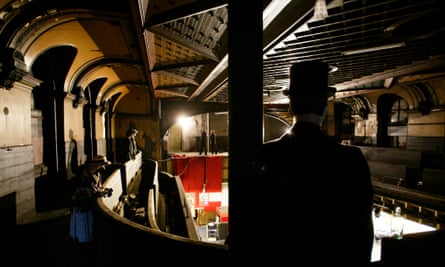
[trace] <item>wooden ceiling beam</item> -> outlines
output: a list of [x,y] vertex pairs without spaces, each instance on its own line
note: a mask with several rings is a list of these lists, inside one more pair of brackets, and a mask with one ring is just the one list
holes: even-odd
[[182,5],[164,12],[158,13],[153,15],[146,20],[144,24],[144,29],[150,29],[173,21],[190,17],[209,11],[227,6],[228,2],[227,0],[198,0],[190,3]]

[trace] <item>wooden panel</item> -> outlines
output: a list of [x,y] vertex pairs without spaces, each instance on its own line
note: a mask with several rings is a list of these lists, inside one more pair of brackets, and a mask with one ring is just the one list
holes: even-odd
[[424,151],[438,151],[443,152],[445,147],[444,144],[445,141],[443,137],[416,137],[408,136],[407,139],[407,149],[411,150]]
[[406,172],[407,168],[406,165],[393,164],[389,163],[374,161],[370,160],[372,161],[368,161],[368,164],[370,168],[371,174],[371,176],[378,177],[382,177],[380,178],[386,177],[389,183],[389,179],[390,180],[396,180],[396,182],[390,182],[392,184],[396,184],[399,178],[403,178],[403,180],[406,176]]
[[422,153],[419,151],[415,151],[403,150],[399,148],[369,147],[361,146],[360,148],[364,154],[366,158],[370,161],[383,162],[387,163],[405,165],[410,168],[416,168],[420,166]]

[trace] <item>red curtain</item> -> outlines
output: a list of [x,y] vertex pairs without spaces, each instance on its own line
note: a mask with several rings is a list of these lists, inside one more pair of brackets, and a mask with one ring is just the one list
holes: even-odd
[[[195,156],[190,157],[182,155],[176,155],[172,157],[174,174],[180,176],[184,187],[184,191],[188,193],[195,193],[195,205],[198,207],[203,207],[198,203],[203,203],[199,198],[199,193],[204,192],[204,182],[206,182],[205,187],[205,193],[222,192],[222,174],[223,156]],[[220,205],[220,201],[210,201],[205,203],[204,208],[207,210],[213,210]]]
[[203,190],[204,182],[204,162],[197,157],[177,156],[173,156],[174,175],[179,175],[182,181],[185,192],[200,192]]
[[223,160],[222,156],[214,156],[210,157],[205,157],[206,164],[205,168],[206,172],[206,192],[221,192],[222,190],[222,170]]

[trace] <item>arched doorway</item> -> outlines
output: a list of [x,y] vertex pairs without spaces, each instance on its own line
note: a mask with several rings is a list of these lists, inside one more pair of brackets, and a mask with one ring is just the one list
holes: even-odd
[[54,177],[66,177],[64,130],[64,99],[66,94],[64,88],[65,78],[77,52],[76,48],[68,47],[56,47],[48,50],[37,58],[32,67],[32,72],[35,77],[43,81],[41,85],[33,91],[34,101],[34,108],[41,110],[43,119],[42,122],[43,148],[43,162],[48,168],[48,173]]
[[67,168],[65,163],[66,153],[64,134],[64,101],[66,94],[64,87],[66,76],[71,65],[77,53],[76,48],[69,46],[62,46],[49,49],[38,57],[31,67],[32,75],[43,82],[33,90],[34,109],[40,111],[42,117],[41,126],[33,126],[35,131],[41,132],[41,137],[43,145],[42,154],[42,163],[47,169],[46,174],[36,180],[36,211],[44,211],[66,207],[70,201],[65,193],[65,189],[67,184]]
[[98,108],[103,109],[97,106],[96,102],[100,89],[106,81],[106,78],[100,78],[102,79],[97,79],[90,83],[84,90],[84,94],[88,102],[83,108],[84,135],[85,136],[84,145],[84,152],[87,156],[87,159],[90,159],[94,156],[98,154],[97,148],[96,129],[96,113]]
[[409,107],[407,101],[401,97],[393,94],[385,94],[379,97],[377,107],[377,119],[378,123],[377,136],[377,146],[384,147],[405,147],[406,145],[407,134],[408,112]]

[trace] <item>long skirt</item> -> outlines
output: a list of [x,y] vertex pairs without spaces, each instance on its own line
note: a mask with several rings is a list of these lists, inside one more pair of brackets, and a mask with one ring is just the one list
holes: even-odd
[[72,208],[70,218],[70,237],[80,242],[89,242],[93,241],[94,237],[94,229],[93,214],[92,210],[87,209],[87,210],[84,209]]

